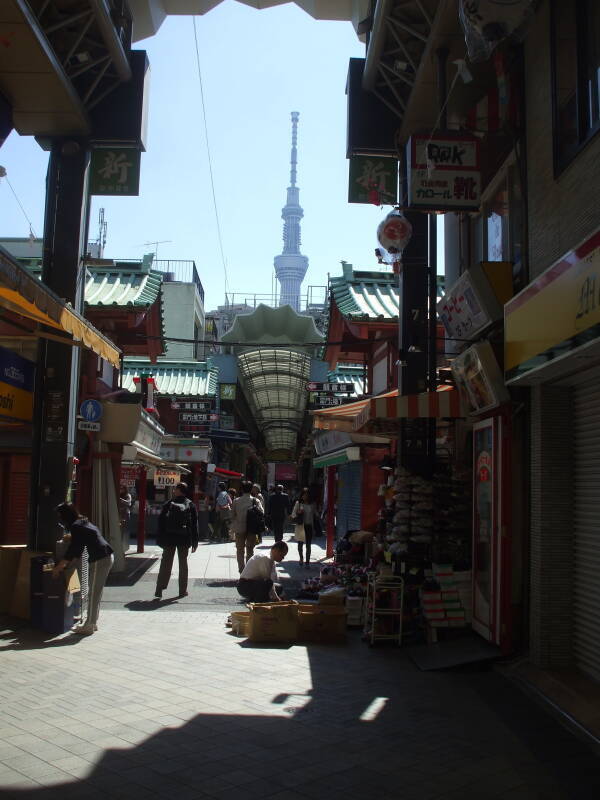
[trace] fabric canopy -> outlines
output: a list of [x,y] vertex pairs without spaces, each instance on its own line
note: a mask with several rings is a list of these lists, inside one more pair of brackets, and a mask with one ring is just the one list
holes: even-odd
[[[114,344],[43,284],[34,278],[0,247],[0,305],[10,311],[38,323],[68,334],[114,366],[120,369],[120,351]],[[65,339],[65,344],[72,345],[73,341]]]
[[224,468],[216,467],[214,471],[216,474],[234,478],[239,478],[243,477],[243,474],[235,471],[229,470]]
[[[369,398],[326,409],[315,410],[310,413],[313,415],[313,428],[319,430],[335,430],[349,432],[354,432],[354,421],[359,413],[370,403]],[[386,397],[397,394],[397,390],[381,395],[381,397]]]
[[400,419],[423,418],[454,418],[467,416],[463,408],[459,391],[451,387],[443,386],[436,391],[409,395],[399,395],[397,391],[379,397],[371,398],[353,419],[354,431],[375,432],[386,429],[388,423]]

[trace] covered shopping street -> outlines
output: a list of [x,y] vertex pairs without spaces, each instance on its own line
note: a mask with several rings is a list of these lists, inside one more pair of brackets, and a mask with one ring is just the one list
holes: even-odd
[[222,338],[223,343],[229,346],[237,358],[241,384],[259,429],[263,434],[267,450],[280,455],[280,461],[294,457],[299,434],[304,425],[307,397],[307,384],[312,376],[312,363],[323,340],[311,317],[299,315],[289,305],[273,308],[261,305],[251,314],[238,316],[231,329]]

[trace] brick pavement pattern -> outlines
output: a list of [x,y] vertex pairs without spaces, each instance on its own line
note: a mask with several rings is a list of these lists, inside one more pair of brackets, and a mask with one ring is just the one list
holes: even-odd
[[273,646],[253,645],[226,632],[224,610],[194,612],[115,609],[114,604],[102,610],[98,634],[81,638],[68,634],[54,638],[4,619],[0,630],[0,797],[39,800],[121,798],[268,800],[471,800],[550,800],[600,797],[600,762],[592,752],[494,670],[469,669],[421,673],[399,648],[369,648],[352,632],[346,645]]

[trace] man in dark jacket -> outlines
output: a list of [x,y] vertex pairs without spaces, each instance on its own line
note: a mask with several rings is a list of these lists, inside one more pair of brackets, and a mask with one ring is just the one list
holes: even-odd
[[180,483],[175,487],[172,499],[164,503],[158,522],[158,544],[163,548],[163,552],[156,587],[155,598],[160,599],[163,591],[167,588],[171,574],[175,551],[177,550],[179,570],[179,597],[187,596],[188,572],[188,551],[191,546],[193,553],[197,549],[199,538],[197,513],[193,502],[186,496],[188,488],[186,483]]
[[270,496],[269,505],[269,516],[276,543],[283,540],[284,526],[291,509],[289,496],[283,491],[284,487],[280,484],[275,487],[275,493]]

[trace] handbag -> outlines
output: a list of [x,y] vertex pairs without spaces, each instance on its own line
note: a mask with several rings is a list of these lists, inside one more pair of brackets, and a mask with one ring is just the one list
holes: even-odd
[[292,518],[292,522],[297,525],[302,525],[304,521],[304,512],[302,507],[297,503],[298,510]]

